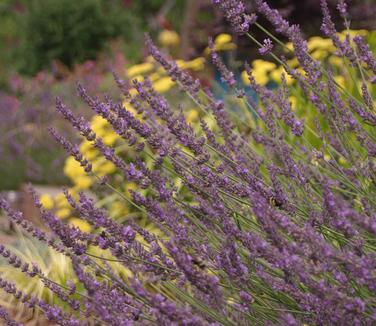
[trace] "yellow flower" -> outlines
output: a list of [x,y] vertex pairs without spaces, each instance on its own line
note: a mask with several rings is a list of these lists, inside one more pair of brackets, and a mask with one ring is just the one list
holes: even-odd
[[170,79],[170,77],[166,76],[167,77],[162,77],[162,78],[158,80],[153,83],[153,86],[156,92],[161,93],[167,92],[169,90],[175,85],[175,82]]
[[158,38],[159,43],[163,46],[166,47],[173,47],[178,46],[180,42],[180,38],[178,34],[174,31],[168,30],[162,30],[159,35]]
[[84,169],[79,165],[81,164],[77,162],[74,158],[70,156],[66,159],[63,170],[65,175],[71,179],[71,180],[75,180],[78,176],[84,175],[85,173]]
[[102,137],[103,143],[108,146],[112,146],[116,141],[116,140],[120,139],[120,135],[119,137],[113,130],[108,130],[108,132],[103,136]]
[[294,96],[290,96],[289,99],[291,106],[292,110],[296,110],[297,108],[297,103],[298,105],[297,98]]
[[125,194],[128,195],[129,195],[129,191],[131,190],[133,191],[137,190],[137,184],[133,182],[129,182],[125,184]]
[[322,61],[324,59],[328,56],[328,54],[325,50],[319,49],[316,50],[311,53],[312,58],[316,60]]
[[62,208],[58,210],[57,210],[55,214],[58,217],[62,219],[64,219],[70,216],[71,210],[68,208]]
[[363,29],[359,30],[344,30],[338,33],[337,34],[341,41],[344,41],[346,37],[347,34],[352,38],[359,35],[360,36],[366,36],[368,35],[368,31]]
[[254,70],[253,69],[252,74],[257,84],[264,86],[265,85],[268,83],[269,79],[267,75],[267,71],[261,70]]
[[343,76],[339,75],[338,76],[334,76],[333,78],[336,83],[343,88],[345,88],[345,78]]
[[241,78],[243,82],[245,85],[249,85],[250,84],[247,72],[245,71],[244,70],[241,74]]
[[86,175],[82,175],[74,180],[75,186],[76,188],[80,190],[87,189],[91,186],[94,182],[92,178]]
[[193,123],[198,121],[199,117],[199,113],[197,109],[191,109],[188,111],[187,118],[187,122],[189,123]]
[[203,57],[199,57],[194,59],[190,61],[189,60],[190,68],[191,69],[197,71],[203,70],[205,67],[205,58]]
[[139,82],[143,82],[144,80],[144,76],[142,75],[137,75],[134,77],[132,77],[132,80],[137,80]]
[[162,76],[157,72],[154,73],[148,76],[150,80],[150,81],[154,82],[153,81],[157,80]]
[[112,218],[118,218],[124,216],[126,216],[129,212],[129,210],[127,206],[123,203],[119,201],[113,201],[109,206],[109,213]]
[[55,203],[58,208],[65,208],[70,207],[70,206],[64,194],[62,193],[58,194],[55,198]]
[[139,64],[129,67],[127,70],[127,74],[129,78],[132,78],[138,75],[142,75],[147,73],[153,70],[154,66],[151,62],[146,62],[144,63]]
[[295,50],[294,49],[292,42],[289,42],[285,44],[285,46],[287,49],[287,50],[291,51]]
[[98,168],[98,173],[100,176],[110,174],[116,171],[116,166],[111,162],[106,160],[106,161],[101,164]]
[[48,209],[52,209],[54,205],[54,202],[51,195],[46,194],[42,194],[40,197],[40,201],[43,207],[43,208]]
[[83,220],[79,218],[74,217],[69,220],[69,224],[70,224],[78,228],[83,232],[87,232],[87,233],[91,231],[91,226],[88,222]]
[[106,128],[107,130],[109,127],[109,123],[105,119],[100,116],[96,115],[91,120],[91,126],[93,130],[97,135],[98,137],[102,137],[106,132]]
[[[236,49],[236,44],[232,42],[232,38],[231,35],[223,33],[221,34],[219,34],[214,40],[214,47],[215,51],[230,51]],[[204,51],[205,56],[206,55],[210,54],[210,50],[208,46]]]
[[332,55],[332,56],[329,57],[329,62],[332,66],[333,65],[340,67],[343,65],[343,59],[337,56]]
[[[269,80],[268,74],[274,69],[277,67],[274,63],[266,61],[259,59],[252,61],[252,75],[255,79],[256,83],[263,86],[267,84]],[[244,84],[248,85],[250,84],[247,73],[246,71],[243,71],[241,75],[242,80]]]
[[80,150],[83,154],[86,159],[91,160],[97,157],[99,153],[99,151],[93,147],[93,144],[85,139],[80,145]]
[[150,55],[146,57],[144,61],[148,63],[154,63],[155,62],[155,58],[154,60],[153,56]]
[[178,60],[176,60],[176,62],[179,68],[184,69],[191,69],[197,71],[203,70],[204,68],[205,58],[201,57],[199,57],[190,61]]
[[222,33],[218,35],[217,35],[214,41],[214,44],[218,45],[222,45],[228,43],[232,41],[232,36],[230,34]]
[[309,37],[307,45],[308,49],[310,52],[317,49],[324,50],[330,52],[334,52],[335,50],[335,48],[333,44],[331,39],[326,39],[321,37],[315,36],[314,36],[310,38]]
[[138,92],[135,88],[132,88],[129,90],[129,94],[132,96],[135,96],[139,93]]
[[252,66],[254,70],[260,70],[268,72],[276,68],[276,64],[272,62],[266,61],[265,60],[257,59],[252,62]]
[[292,58],[294,59],[291,59],[287,61],[288,65],[292,68],[297,68],[295,67],[299,66],[299,63],[297,58]]
[[279,67],[271,72],[271,77],[275,82],[280,83],[281,83],[282,79],[282,73],[284,73],[286,81],[286,84],[289,85],[293,84],[294,80],[290,75],[289,76],[283,67],[284,66],[279,66]]

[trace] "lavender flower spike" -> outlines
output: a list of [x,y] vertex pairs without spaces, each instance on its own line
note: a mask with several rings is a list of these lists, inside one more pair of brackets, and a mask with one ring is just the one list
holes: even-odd
[[234,74],[230,71],[229,71],[216,51],[215,48],[212,38],[209,38],[208,43],[210,50],[211,57],[214,64],[220,73],[221,77],[221,80],[226,83],[231,87],[233,87],[236,83],[236,79],[235,81]]
[[244,34],[248,32],[250,25],[254,23],[256,19],[255,15],[250,16],[245,14],[245,5],[243,1],[239,0],[213,0],[213,4],[219,7],[219,8],[223,13],[233,29],[237,34]]
[[265,55],[269,54],[272,50],[273,49],[273,45],[272,41],[268,38],[264,40],[263,43],[262,47],[260,47],[259,52],[261,55]]

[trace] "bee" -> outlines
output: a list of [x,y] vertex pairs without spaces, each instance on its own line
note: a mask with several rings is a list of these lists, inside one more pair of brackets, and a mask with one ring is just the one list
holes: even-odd
[[198,266],[199,268],[203,270],[204,268],[205,270],[206,266],[205,262],[204,262],[199,258],[193,258],[192,256],[192,261],[194,265]]
[[272,195],[269,199],[269,204],[276,207],[281,207],[282,205],[283,204],[274,197]]

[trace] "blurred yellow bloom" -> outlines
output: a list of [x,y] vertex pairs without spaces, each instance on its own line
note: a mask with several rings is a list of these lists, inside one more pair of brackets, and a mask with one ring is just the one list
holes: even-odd
[[148,63],[154,63],[155,62],[155,58],[154,60],[153,56],[150,55],[146,57],[144,61]]
[[175,85],[175,81],[174,83],[170,78],[171,77],[165,76],[167,77],[162,77],[162,78],[158,80],[153,83],[153,86],[156,92],[161,93],[167,92],[169,90]]
[[[231,35],[223,33],[221,34],[219,34],[214,40],[214,47],[215,51],[228,51],[235,50],[237,46],[236,45],[236,44],[232,42],[232,38]],[[210,54],[210,50],[208,46],[204,51],[205,56],[206,55]]]
[[132,78],[138,75],[142,75],[147,73],[153,70],[154,66],[151,62],[146,62],[144,63],[139,64],[129,67],[127,70],[127,74],[129,78]]
[[101,116],[95,115],[91,120],[91,126],[94,132],[100,137],[102,137],[106,131],[105,129],[109,127],[109,123],[103,118]]
[[[252,75],[255,79],[255,80],[258,84],[263,86],[267,84],[269,80],[268,74],[274,69],[277,67],[274,63],[259,59],[252,61]],[[248,76],[246,71],[243,71],[241,75],[242,80],[244,84],[248,85],[250,84]]]
[[105,175],[110,174],[116,171],[116,166],[111,162],[106,160],[99,165],[97,169],[97,173],[101,176]]
[[70,224],[78,228],[83,232],[87,232],[87,233],[91,231],[91,226],[88,222],[83,220],[79,218],[74,217],[69,220],[69,224]]
[[333,44],[331,39],[328,39],[317,36],[314,36],[308,39],[308,41],[307,46],[309,51],[312,51],[318,49],[324,50],[330,52],[334,52],[335,50],[335,48]]
[[68,208],[62,208],[58,210],[57,210],[55,214],[58,217],[62,219],[64,219],[70,216],[71,212],[72,211]]
[[205,58],[203,57],[199,57],[194,59],[190,61],[189,60],[190,68],[191,69],[197,71],[203,70],[205,67]]
[[289,42],[285,44],[285,46],[289,51],[293,51],[294,49],[292,42]]
[[297,103],[298,105],[297,98],[294,96],[290,96],[289,99],[289,101],[291,105],[292,110],[296,110],[297,108]]
[[241,74],[241,78],[243,82],[245,85],[249,85],[250,84],[247,72],[245,71],[244,70]]
[[144,76],[142,75],[137,75],[133,77],[132,76],[132,80],[137,80],[139,82],[143,82],[144,80]]
[[217,35],[214,40],[214,44],[220,45],[228,43],[232,41],[232,36],[230,34],[222,33],[218,35]]
[[286,81],[286,84],[290,86],[291,85],[293,84],[294,80],[290,75],[288,75],[283,66],[279,66],[279,67],[271,72],[271,77],[275,82],[280,83],[281,83],[282,79],[282,73],[284,73]]
[[328,52],[324,50],[320,49],[318,49],[316,50],[311,53],[312,58],[316,60],[322,61],[324,59],[328,56]]
[[333,55],[329,57],[329,63],[332,65],[336,65],[334,66],[341,67],[343,64],[343,59],[337,56]]
[[84,175],[85,173],[84,169],[80,166],[80,162],[79,164],[74,158],[70,156],[65,160],[64,169],[63,167],[64,174],[72,180],[73,180],[79,176]]
[[129,91],[129,94],[132,96],[134,96],[138,94],[138,92],[135,88],[131,88]]
[[86,159],[91,160],[97,157],[99,153],[99,151],[93,147],[93,144],[85,139],[80,145],[80,150],[83,154]]
[[70,206],[64,194],[63,193],[59,193],[54,199],[55,201],[55,205],[59,208],[65,208],[70,207]]
[[75,186],[76,188],[80,190],[88,189],[94,182],[92,178],[86,175],[83,175],[78,177],[74,180]]
[[116,134],[113,130],[108,130],[108,132],[103,136],[102,137],[103,143],[108,146],[112,146],[116,141],[116,140],[120,139],[120,136]]
[[129,212],[127,205],[119,201],[113,201],[109,206],[109,213],[112,218],[118,218],[122,216],[126,216]]
[[152,74],[147,77],[152,81],[152,82],[160,78],[162,76],[157,72],[156,72]]
[[337,34],[341,41],[344,41],[345,39],[347,34],[352,38],[359,35],[360,36],[366,36],[368,35],[368,31],[363,29],[359,29],[361,30],[344,30],[338,33]]
[[292,58],[294,59],[291,59],[287,61],[288,65],[292,68],[297,68],[295,67],[299,66],[299,63],[297,58]]
[[129,191],[131,190],[133,191],[137,190],[137,184],[133,182],[127,182],[125,185],[125,194],[128,195],[129,195]]
[[187,122],[189,123],[193,123],[198,121],[199,117],[199,113],[197,109],[193,108],[194,109],[190,109],[187,114]]
[[51,195],[46,194],[42,194],[40,197],[40,201],[43,207],[43,208],[48,209],[52,209],[54,205],[54,202]]
[[162,46],[167,47],[173,47],[178,46],[180,42],[180,38],[178,34],[174,31],[168,30],[163,30],[159,33],[158,40],[159,42]]
[[335,76],[333,78],[336,83],[343,88],[345,88],[345,78],[343,76],[339,75]]
[[260,70],[268,72],[276,68],[276,64],[272,62],[266,61],[261,59],[257,59],[252,62],[252,66],[254,70]]
[[205,67],[205,58],[201,57],[199,57],[190,61],[178,60],[176,60],[176,62],[179,68],[184,69],[191,69],[197,71],[203,70]]

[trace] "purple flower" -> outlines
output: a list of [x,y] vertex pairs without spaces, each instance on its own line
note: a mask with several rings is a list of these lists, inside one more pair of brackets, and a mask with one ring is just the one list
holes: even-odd
[[248,32],[250,25],[254,23],[256,19],[255,15],[251,16],[246,15],[245,10],[246,9],[243,1],[235,0],[213,0],[213,4],[218,7],[223,13],[233,29],[237,34],[244,34]]
[[234,78],[234,74],[230,71],[227,68],[223,62],[219,55],[215,50],[215,47],[212,38],[209,38],[209,45],[211,57],[214,64],[220,73],[221,75],[221,79],[231,87],[232,87],[236,84],[236,80]]
[[268,38],[263,41],[263,45],[260,47],[259,52],[261,55],[265,55],[269,54],[272,50],[273,49],[273,45],[272,41]]

